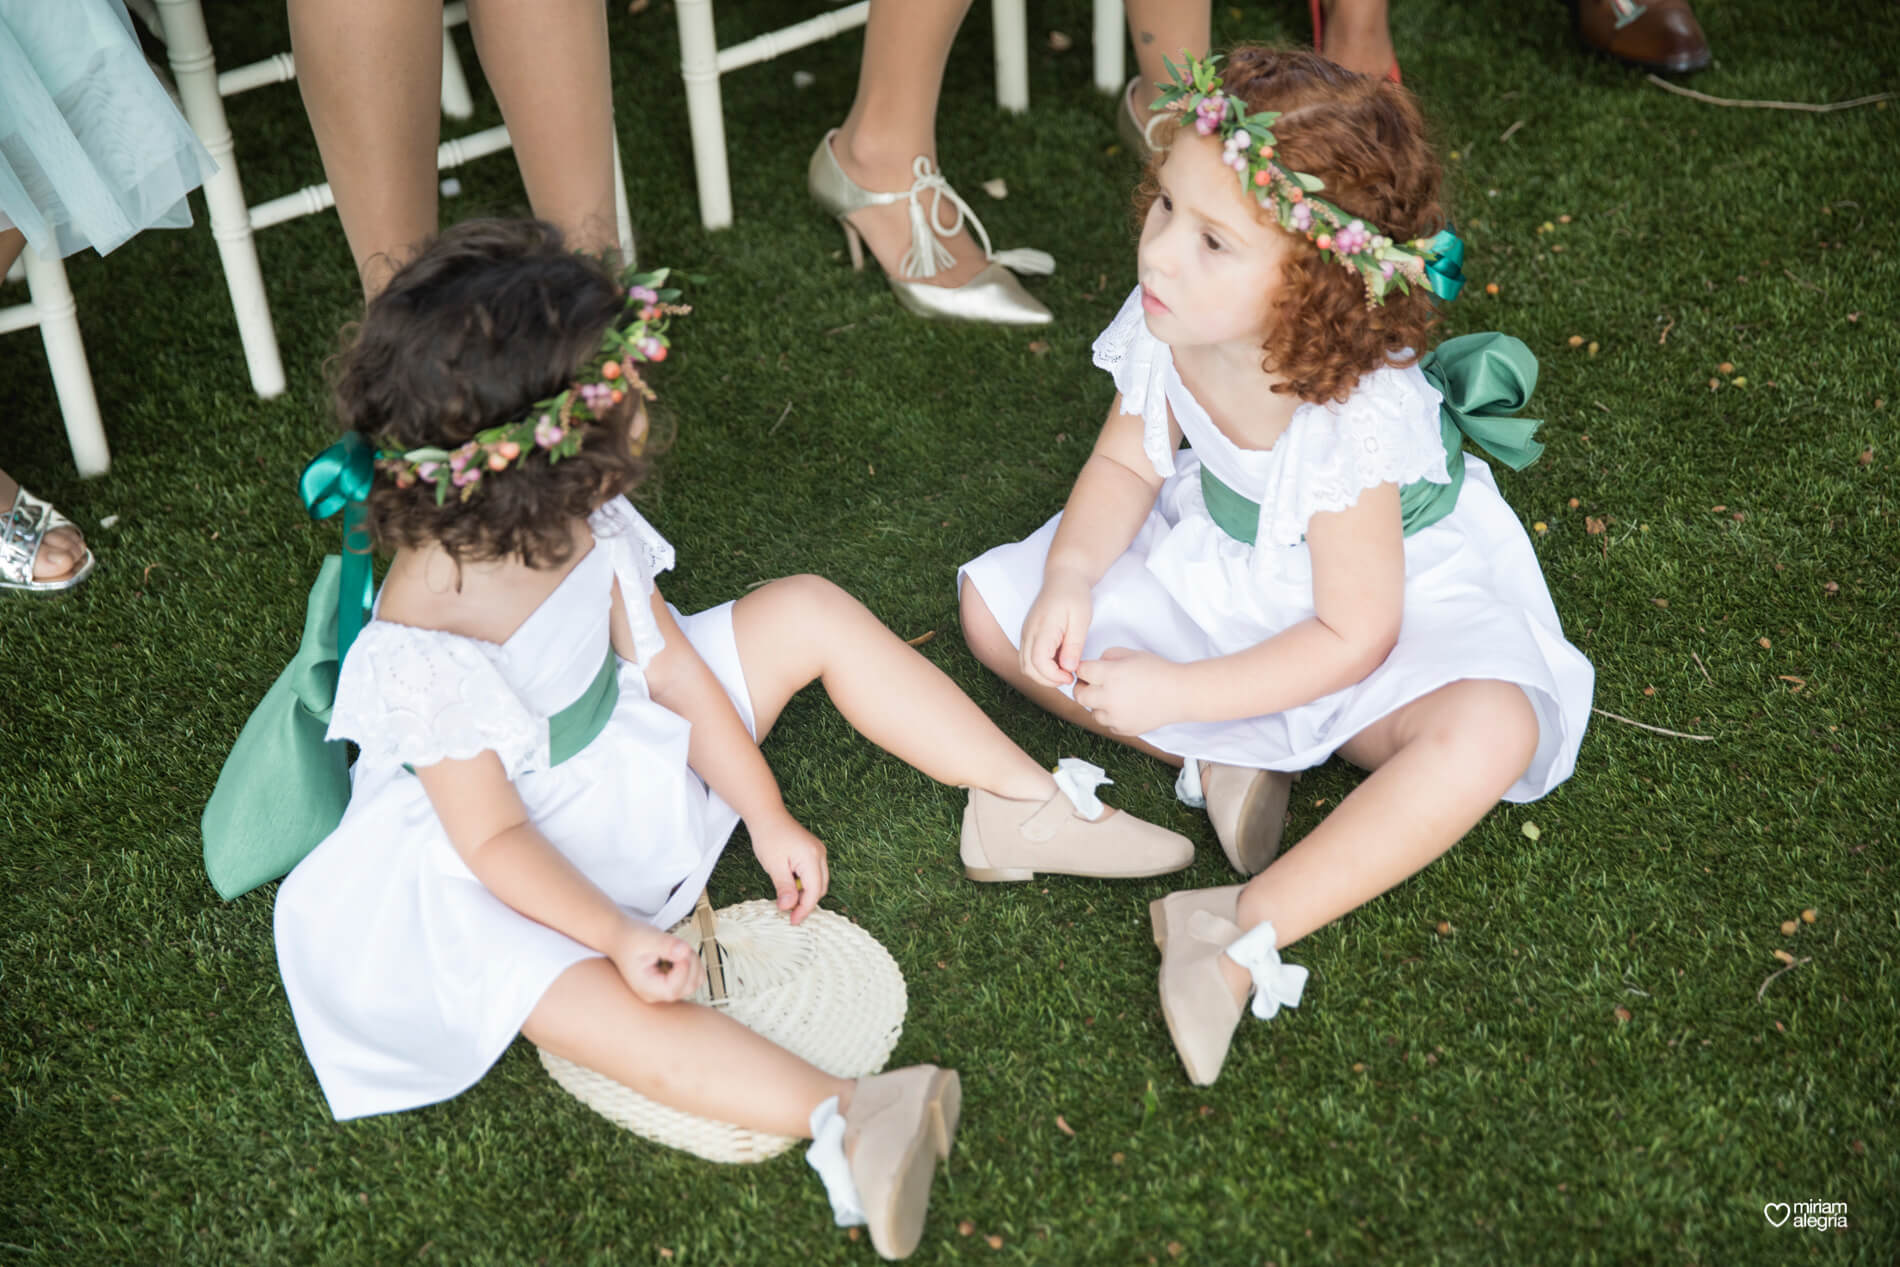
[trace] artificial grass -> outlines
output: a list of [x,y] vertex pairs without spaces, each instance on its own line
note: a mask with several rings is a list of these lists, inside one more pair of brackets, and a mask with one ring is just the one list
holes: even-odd
[[[1393,7],[1405,77],[1437,123],[1473,280],[1445,332],[1503,328],[1539,354],[1546,457],[1502,486],[1535,537],[1566,630],[1597,666],[1601,708],[1710,741],[1671,738],[1597,718],[1572,779],[1538,804],[1500,807],[1440,863],[1290,952],[1315,973],[1301,1009],[1244,1029],[1216,1088],[1188,1086],[1157,1012],[1145,904],[1175,886],[1227,882],[1206,821],[1174,805],[1158,764],[1060,725],[993,682],[955,636],[954,565],[1039,523],[1064,497],[1111,394],[1086,351],[1132,282],[1128,161],[1090,84],[1086,42],[1057,55],[1039,33],[1089,30],[1084,4],[1036,7],[1030,115],[994,111],[982,5],[952,56],[941,119],[943,162],[1002,244],[1051,248],[1061,271],[1034,285],[1059,316],[1041,332],[925,326],[840,262],[834,228],[802,201],[804,158],[850,102],[859,44],[836,40],[726,81],[738,226],[711,236],[698,228],[669,6],[610,9],[621,133],[643,256],[709,274],[668,376],[678,437],[642,504],[680,549],[668,596],[691,610],[795,570],[831,575],[910,636],[1038,757],[1074,752],[1108,767],[1122,805],[1191,833],[1206,847],[1191,872],[1159,882],[973,886],[954,860],[960,798],[860,742],[820,698],[795,702],[767,748],[792,807],[833,849],[833,904],[885,940],[910,979],[911,1011],[897,1056],[963,1070],[966,1120],[915,1262],[1893,1262],[1898,1244],[1894,856],[1896,474],[1894,108],[1817,115],[1718,108],[1671,96],[1573,48],[1560,6],[1422,0]],[[268,403],[250,393],[208,229],[154,234],[70,268],[115,456],[106,479],[73,479],[37,340],[0,339],[9,414],[0,465],[81,521],[102,562],[84,589],[58,602],[0,601],[7,684],[0,696],[1,1252],[17,1262],[864,1262],[795,1153],[756,1169],[718,1169],[634,1140],[561,1095],[519,1043],[475,1089],[441,1106],[341,1126],[329,1120],[284,1005],[270,942],[268,890],[222,905],[201,876],[196,821],[226,747],[295,644],[306,585],[335,530],[305,522],[290,481],[328,434],[321,364],[357,300],[341,231],[329,215],[270,230],[259,241],[291,389]],[[1693,85],[1721,96],[1821,101],[1892,85],[1900,41],[1880,4],[1702,0],[1718,63]],[[232,103],[252,200],[310,181],[318,163],[293,91]],[[284,47],[281,8],[250,1],[208,7],[225,66]],[[524,209],[510,162],[471,165],[445,218]],[[1216,9],[1216,38],[1304,39],[1300,5]],[[1847,1230],[1772,1228],[1764,1202],[1845,1201]],[[1333,763],[1297,786],[1294,839],[1357,777]],[[721,903],[768,892],[740,837],[713,880]],[[792,6],[726,0],[722,39],[781,24]],[[1805,960],[1759,993],[1781,947]]]

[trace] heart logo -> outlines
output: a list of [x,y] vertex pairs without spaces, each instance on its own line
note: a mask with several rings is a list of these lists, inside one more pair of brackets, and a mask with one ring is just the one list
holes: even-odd
[[1779,1227],[1786,1223],[1791,1213],[1791,1208],[1788,1203],[1771,1203],[1764,1204],[1763,1210],[1765,1218],[1775,1227]]

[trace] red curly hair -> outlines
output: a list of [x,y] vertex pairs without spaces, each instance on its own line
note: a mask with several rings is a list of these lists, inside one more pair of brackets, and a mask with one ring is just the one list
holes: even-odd
[[[1249,112],[1281,111],[1274,126],[1277,165],[1322,179],[1325,199],[1398,241],[1431,236],[1445,226],[1440,166],[1413,96],[1399,85],[1347,71],[1313,52],[1243,46],[1226,55],[1219,69],[1226,92],[1244,102]],[[1418,286],[1408,293],[1391,290],[1382,306],[1368,308],[1361,274],[1325,256],[1303,235],[1288,233],[1292,247],[1282,275],[1263,352],[1262,367],[1284,380],[1272,389],[1317,402],[1345,399],[1363,374],[1390,364],[1407,364],[1426,349],[1437,315],[1428,294]],[[1159,192],[1156,174],[1166,151],[1158,151],[1134,196],[1138,227]],[[1263,210],[1257,213],[1277,227],[1277,218]],[[1158,129],[1163,146],[1173,135]]]

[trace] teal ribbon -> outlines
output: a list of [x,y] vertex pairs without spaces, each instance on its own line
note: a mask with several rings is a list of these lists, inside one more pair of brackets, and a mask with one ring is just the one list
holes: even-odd
[[1462,271],[1464,244],[1458,236],[1449,230],[1440,230],[1428,244],[1427,249],[1437,256],[1425,266],[1428,282],[1434,294],[1448,302],[1456,298],[1462,289],[1465,281]]
[[366,614],[374,599],[369,536],[366,525],[365,503],[374,476],[374,452],[360,435],[353,431],[312,459],[299,477],[299,493],[313,521],[343,514],[342,570],[338,595],[337,658],[339,665],[364,625]]
[[[1513,470],[1524,470],[1542,454],[1544,446],[1533,437],[1542,420],[1513,416],[1527,404],[1539,374],[1536,359],[1522,340],[1489,331],[1450,339],[1421,359],[1418,367],[1443,397],[1440,410],[1441,439],[1446,451],[1449,483],[1419,480],[1399,490],[1403,531],[1408,537],[1452,513],[1466,475],[1463,443],[1467,438]],[[1219,481],[1204,463],[1201,468],[1202,488],[1210,516],[1229,535],[1250,545],[1256,541],[1260,505]]]

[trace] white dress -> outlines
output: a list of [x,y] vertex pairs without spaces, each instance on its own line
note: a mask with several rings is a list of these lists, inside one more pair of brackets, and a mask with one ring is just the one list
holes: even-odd
[[[1385,367],[1364,376],[1345,403],[1301,404],[1271,450],[1240,449],[1220,431],[1175,373],[1170,349],[1147,330],[1137,289],[1093,347],[1095,363],[1113,375],[1127,412],[1144,418],[1143,451],[1165,483],[1133,542],[1096,583],[1084,659],[1119,645],[1186,662],[1241,652],[1315,615],[1311,555],[1302,538],[1313,513],[1345,509],[1379,482],[1449,481],[1439,422],[1440,395],[1416,367]],[[1565,639],[1528,536],[1499,494],[1488,466],[1467,450],[1464,483],[1452,513],[1406,538],[1402,633],[1388,658],[1363,680],[1285,712],[1210,723],[1175,723],[1141,736],[1169,753],[1251,768],[1297,771],[1320,764],[1358,733],[1410,702],[1458,679],[1504,680],[1521,685],[1536,711],[1540,735],[1536,758],[1504,799],[1533,801],[1571,774],[1589,715],[1594,683],[1593,665]],[[960,568],[1014,642],[1041,587],[1044,566],[1061,514],[1024,540],[995,548]],[[1209,516],[1202,490],[1201,463],[1224,483],[1262,506],[1255,546],[1231,537]],[[1191,449],[1172,451],[1168,423],[1171,411]]]
[[[624,498],[616,498],[591,517],[595,544],[504,645],[372,619],[352,645],[340,673],[329,737],[358,743],[351,799],[341,824],[281,884],[273,914],[280,971],[303,1043],[334,1116],[343,1119],[419,1106],[451,1097],[471,1086],[506,1049],[543,993],[565,969],[597,952],[515,911],[492,893],[463,865],[410,766],[495,751],[539,830],[571,861],[627,911],[664,929],[689,912],[738,818],[688,767],[689,722],[650,699],[643,670],[665,645],[649,606],[654,574],[672,566],[672,549]],[[618,700],[603,730],[569,761],[550,766],[548,718],[579,699],[609,652],[612,591],[617,578],[633,632],[637,658],[618,662]],[[681,619],[682,629],[725,687],[749,730],[754,720],[726,605]]]

